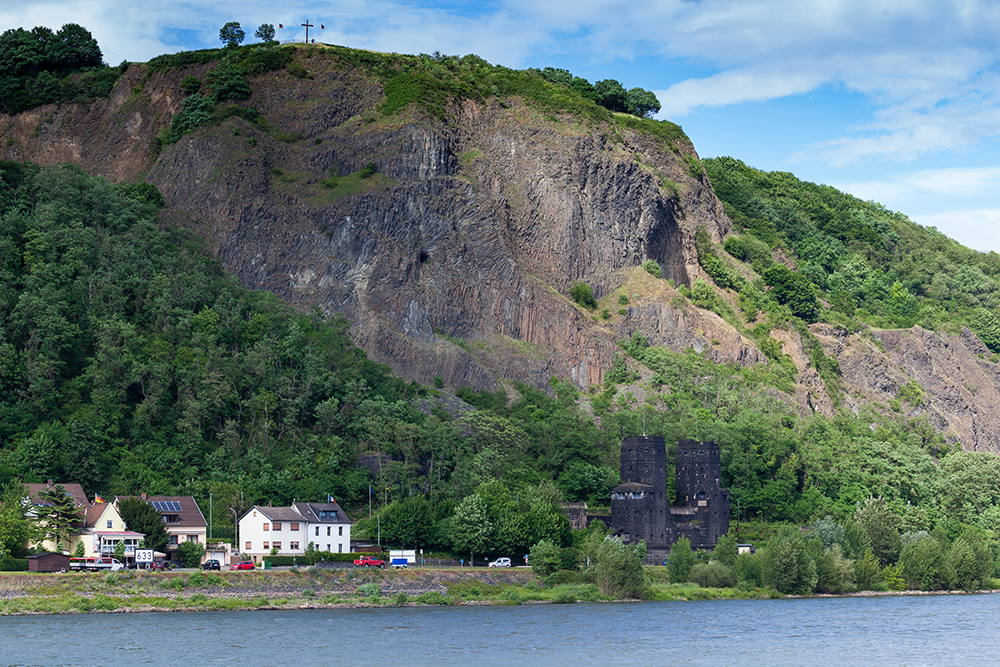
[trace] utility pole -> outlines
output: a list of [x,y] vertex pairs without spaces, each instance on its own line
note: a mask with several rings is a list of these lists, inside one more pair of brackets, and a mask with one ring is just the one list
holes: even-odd
[[312,24],[310,24],[308,18],[305,23],[301,24],[299,24],[306,28],[305,37],[305,43],[308,44],[309,42],[308,32],[310,27],[316,27]]

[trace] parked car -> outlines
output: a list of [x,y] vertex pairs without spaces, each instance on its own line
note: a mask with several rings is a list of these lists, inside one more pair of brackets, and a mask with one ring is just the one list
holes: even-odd
[[214,559],[212,560],[207,560],[202,566],[202,570],[221,570],[221,565],[219,561]]
[[491,568],[496,567],[511,567],[511,562],[510,558],[505,557],[501,557],[489,563],[487,566]]
[[254,563],[251,561],[242,561],[230,567],[235,570],[254,570]]
[[362,558],[354,560],[354,566],[369,567],[386,568],[386,563],[383,559],[378,559],[367,556],[363,556]]

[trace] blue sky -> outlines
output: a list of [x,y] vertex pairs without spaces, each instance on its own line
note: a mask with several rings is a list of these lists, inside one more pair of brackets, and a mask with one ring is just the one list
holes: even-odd
[[260,23],[286,24],[278,39],[302,39],[305,18],[326,28],[309,35],[322,42],[404,53],[477,54],[490,62],[516,68],[556,66],[593,81],[607,78],[655,91],[663,107],[660,117],[682,125],[702,157],[730,155],[760,169],[788,171],[803,179],[826,184],[881,203],[980,251],[1000,249],[1000,4],[977,0],[633,0],[627,3],[592,0],[507,0],[286,2],[276,11],[273,2],[242,1],[27,0],[0,8],[0,29],[81,23],[97,37],[107,62],[142,61],[163,53],[218,46],[218,29],[228,20],[240,21],[249,36]]

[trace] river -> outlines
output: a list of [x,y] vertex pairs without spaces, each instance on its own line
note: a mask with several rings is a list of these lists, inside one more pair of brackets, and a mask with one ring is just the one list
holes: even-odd
[[409,665],[624,665],[763,666],[909,667],[953,665],[1000,665],[996,620],[1000,595],[950,595],[779,600],[615,603],[585,603],[566,605],[487,606],[171,613],[130,613],[0,617],[0,665],[32,666],[233,665],[237,666],[375,664],[395,667]]

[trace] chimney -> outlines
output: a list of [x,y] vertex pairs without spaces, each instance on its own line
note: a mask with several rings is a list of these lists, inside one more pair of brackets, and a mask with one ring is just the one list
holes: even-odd
[[146,501],[147,497],[147,495],[144,491],[141,495],[141,499],[144,501]]

